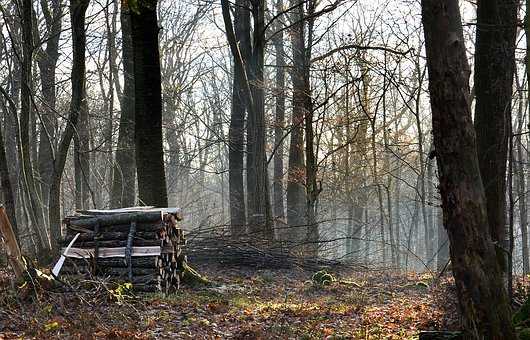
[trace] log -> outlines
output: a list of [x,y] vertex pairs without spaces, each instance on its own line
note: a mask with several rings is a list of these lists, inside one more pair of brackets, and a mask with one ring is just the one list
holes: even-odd
[[11,224],[6,213],[4,206],[0,204],[0,235],[2,239],[6,246],[7,257],[10,265],[14,272],[15,276],[17,280],[22,280],[24,273],[24,268],[25,268],[22,256],[21,251],[16,238]]
[[[69,259],[64,271],[68,273],[95,276],[106,276],[112,280],[131,282],[136,286],[135,290],[151,291],[158,290],[167,293],[172,292],[179,288],[180,281],[184,274],[186,258],[182,252],[181,245],[186,243],[183,232],[176,223],[179,218],[176,214],[174,209],[141,209],[137,212],[136,208],[110,211],[83,211],[87,215],[69,217],[64,220],[67,228],[67,235],[63,241],[63,245],[70,241],[77,232],[81,233],[78,240],[66,255]],[[193,276],[194,271],[187,271],[187,277]],[[127,253],[131,246],[131,254]]]
[[93,229],[96,225],[103,226],[119,225],[124,224],[128,224],[133,221],[136,221],[137,223],[158,222],[160,221],[162,224],[163,218],[163,213],[160,211],[152,211],[148,212],[144,212],[122,213],[106,215],[97,215],[97,217],[81,218],[80,219],[70,218],[66,220],[66,224],[68,224],[72,226],[81,227],[89,229]]
[[[76,242],[75,245],[76,248],[93,248],[97,245],[101,248],[110,248],[127,247],[127,240],[108,240],[106,241],[94,241]],[[133,245],[138,247],[161,246],[161,240],[154,239],[148,240],[142,239],[138,239],[134,238]]]
[[[137,232],[157,232],[167,227],[165,225],[161,220],[156,222],[137,223]],[[119,232],[128,233],[130,227],[130,223],[128,224],[124,224],[110,225],[100,226],[100,233],[111,232]],[[94,233],[94,227],[85,227],[73,225],[67,223],[66,226],[67,237],[73,237],[69,235],[74,235],[79,232],[84,233]]]
[[[79,244],[81,242],[93,241],[96,239],[100,241],[123,240],[127,238],[129,232],[111,231],[105,231],[98,234],[93,232],[81,233],[77,240],[75,244]],[[158,240],[158,233],[153,231],[139,231],[135,233],[135,238],[143,240]],[[70,233],[65,236],[63,240],[64,243],[67,244],[75,237],[76,233]]]
[[[118,267],[108,267],[100,266],[98,262],[97,275],[108,275],[114,277],[127,278],[128,272],[128,268]],[[89,273],[94,274],[90,264],[84,263],[69,263],[68,265],[64,265],[62,270],[66,273],[79,274],[87,274]],[[146,267],[141,268],[139,267],[132,267],[132,275],[149,275],[154,273],[158,275],[159,271],[157,267],[154,266],[150,268]]]
[[[131,261],[133,268],[157,268],[159,259],[156,257],[148,256],[150,257],[132,257]],[[98,266],[106,267],[127,268],[127,265],[124,258],[99,258],[98,261]],[[85,261],[80,259],[76,259],[73,261],[81,261]]]

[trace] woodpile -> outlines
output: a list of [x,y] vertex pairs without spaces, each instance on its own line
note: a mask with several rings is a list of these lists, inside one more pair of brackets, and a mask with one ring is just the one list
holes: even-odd
[[180,212],[175,208],[156,209],[151,207],[131,208],[108,210],[94,210],[82,211],[75,215],[66,217],[63,221],[67,231],[62,244],[64,253],[69,243],[79,234],[73,245],[65,255],[67,259],[62,270],[66,274],[105,277],[117,282],[131,282],[135,290],[146,291],[159,291],[167,293],[173,292],[179,288],[180,280],[184,272],[186,264],[186,257],[182,250],[185,240],[183,233],[177,222],[181,220]]

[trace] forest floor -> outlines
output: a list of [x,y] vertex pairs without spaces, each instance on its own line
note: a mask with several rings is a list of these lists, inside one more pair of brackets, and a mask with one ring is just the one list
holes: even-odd
[[193,288],[182,286],[178,293],[167,297],[155,293],[132,296],[125,292],[109,291],[99,284],[85,291],[44,290],[22,300],[7,288],[9,273],[0,271],[0,338],[34,338],[115,339],[119,338],[142,339],[162,338],[185,339],[414,339],[420,330],[454,329],[458,327],[454,282],[449,277],[437,278],[427,274],[395,273],[380,271],[368,271],[338,270],[333,273],[337,280],[326,287],[311,282],[312,273],[299,270],[251,270],[247,268],[225,268],[201,265],[197,269],[216,284],[212,287]]

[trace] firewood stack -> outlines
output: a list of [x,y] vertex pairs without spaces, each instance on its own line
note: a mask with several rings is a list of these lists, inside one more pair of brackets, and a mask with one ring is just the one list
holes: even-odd
[[182,250],[185,241],[182,230],[177,223],[182,218],[177,208],[168,208],[160,209],[149,207],[136,207],[123,209],[107,210],[94,210],[82,211],[75,215],[66,217],[64,221],[66,228],[66,235],[63,240],[63,254],[76,234],[80,234],[66,254],[67,259],[63,268],[63,273],[70,274],[105,277],[117,282],[132,282],[134,290],[145,291],[159,291],[167,293],[173,292],[179,288],[180,279],[183,274],[186,258]]

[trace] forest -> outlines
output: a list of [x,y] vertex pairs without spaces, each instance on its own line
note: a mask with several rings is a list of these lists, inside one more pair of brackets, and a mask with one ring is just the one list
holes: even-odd
[[0,339],[420,339],[530,339],[530,261],[528,233],[530,172],[529,93],[530,0],[0,0]]

